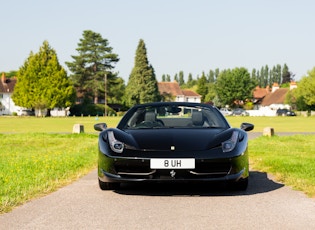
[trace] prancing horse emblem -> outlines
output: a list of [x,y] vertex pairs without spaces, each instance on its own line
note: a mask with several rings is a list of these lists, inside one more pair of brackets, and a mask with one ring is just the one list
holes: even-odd
[[173,170],[171,171],[170,172],[171,177],[173,177],[174,178],[176,174],[177,173]]

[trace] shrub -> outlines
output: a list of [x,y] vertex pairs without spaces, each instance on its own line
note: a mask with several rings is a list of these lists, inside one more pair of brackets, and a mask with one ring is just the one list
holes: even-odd
[[116,115],[119,116],[125,116],[123,115],[127,112],[123,111],[120,111],[116,112]]
[[[104,106],[103,104],[78,104],[80,105],[76,105],[71,108],[70,109],[70,115],[73,116],[103,116],[105,111]],[[116,112],[113,109],[108,106],[106,107],[107,115],[114,116],[112,115],[116,116]]]
[[244,106],[244,109],[247,110],[251,110],[255,107],[254,106],[253,102],[246,102]]

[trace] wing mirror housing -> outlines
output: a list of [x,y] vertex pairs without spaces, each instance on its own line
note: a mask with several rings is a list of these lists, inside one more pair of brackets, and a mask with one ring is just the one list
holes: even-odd
[[107,129],[107,124],[105,123],[98,123],[94,125],[94,129],[97,131],[103,131]]
[[241,129],[247,132],[248,131],[250,131],[254,129],[254,125],[250,123],[242,123],[240,127]]

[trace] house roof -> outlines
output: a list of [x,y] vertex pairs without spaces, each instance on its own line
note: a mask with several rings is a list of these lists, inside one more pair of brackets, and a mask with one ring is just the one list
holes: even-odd
[[175,96],[180,95],[184,95],[181,89],[180,90],[179,84],[175,81],[173,82],[158,82],[158,88],[161,95],[165,94],[169,94]]
[[289,90],[289,88],[280,88],[275,91],[266,95],[262,101],[261,105],[262,104],[264,106],[268,106],[272,104],[284,104],[286,94]]
[[13,93],[14,87],[17,81],[17,78],[16,77],[10,78],[6,78],[5,74],[3,73],[0,80],[0,93]]
[[180,89],[178,82],[174,81],[172,82],[158,82],[158,88],[161,95],[166,94],[168,94],[174,96],[182,95],[186,97],[200,97],[202,96],[192,90],[186,89]]
[[202,96],[197,93],[191,90],[187,89],[183,89],[182,92],[184,96],[191,97],[199,97]]
[[265,97],[270,91],[270,88],[269,87],[265,88],[261,88],[258,86],[257,86],[254,91],[253,93],[253,97],[256,99],[261,99]]

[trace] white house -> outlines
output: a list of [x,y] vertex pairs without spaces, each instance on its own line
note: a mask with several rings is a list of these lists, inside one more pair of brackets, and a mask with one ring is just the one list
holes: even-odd
[[277,116],[276,111],[279,109],[288,108],[286,109],[291,109],[290,105],[286,104],[285,103],[285,99],[287,92],[293,89],[297,88],[297,84],[295,82],[291,82],[290,84],[290,88],[280,88],[278,84],[276,83],[273,84],[272,88],[266,87],[268,88],[261,88],[257,87],[254,91],[254,96],[255,110],[248,110],[250,116]]
[[16,77],[10,78],[6,78],[5,74],[3,73],[0,80],[0,115],[12,115],[14,111],[15,112],[21,111],[23,108],[16,106],[12,99],[12,94],[17,80]]
[[158,88],[160,93],[164,98],[164,99],[169,101],[184,102],[195,102],[200,103],[201,101],[201,95],[200,95],[195,92],[191,90],[186,89],[182,90],[179,85],[176,81],[172,81],[174,82],[158,82]]

